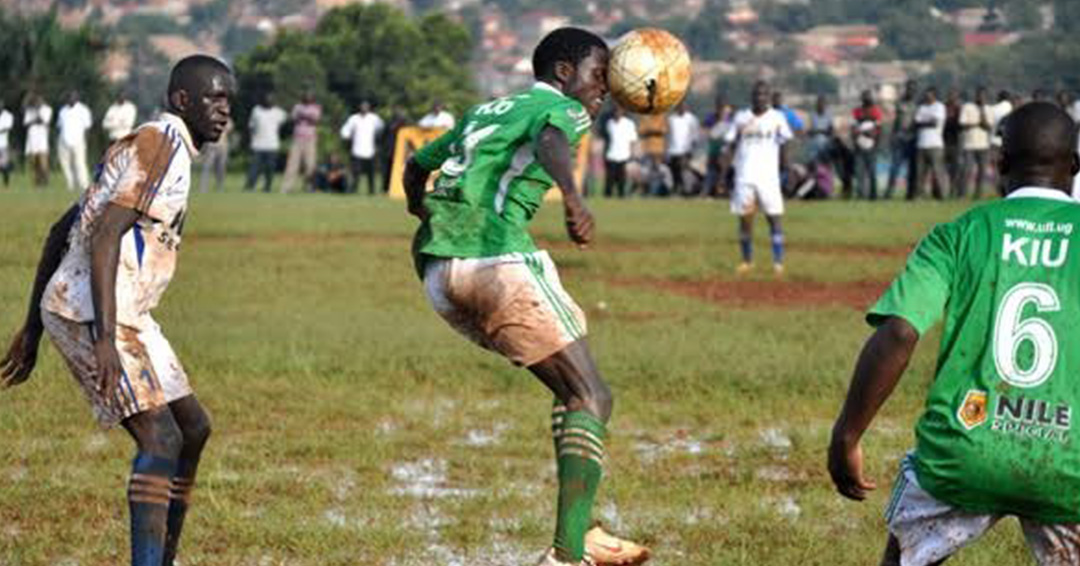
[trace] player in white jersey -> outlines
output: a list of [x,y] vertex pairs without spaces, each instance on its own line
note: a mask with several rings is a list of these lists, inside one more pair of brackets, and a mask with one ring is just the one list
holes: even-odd
[[784,114],[770,106],[770,87],[763,81],[759,81],[753,86],[752,108],[740,110],[733,119],[733,126],[728,132],[726,141],[734,150],[735,187],[731,199],[731,212],[739,216],[739,238],[742,260],[738,267],[739,274],[748,272],[752,265],[752,234],[754,214],[760,207],[770,225],[774,270],[779,276],[783,271],[784,242],[780,219],[784,211],[780,170],[786,159],[784,152],[786,142],[793,138],[793,133]]
[[121,424],[138,444],[128,488],[131,529],[132,566],[172,566],[201,453],[210,432],[209,418],[193,394],[182,366],[150,314],[171,280],[187,209],[191,163],[201,145],[218,140],[228,121],[236,82],[228,66],[213,57],[195,55],[178,62],[172,71],[168,89],[169,108],[158,121],[147,123],[109,147],[87,192],[51,229],[38,268],[26,323],[13,340],[5,358],[0,361],[0,385],[10,386],[26,381],[35,365],[40,337],[46,331],[71,370],[102,426]]

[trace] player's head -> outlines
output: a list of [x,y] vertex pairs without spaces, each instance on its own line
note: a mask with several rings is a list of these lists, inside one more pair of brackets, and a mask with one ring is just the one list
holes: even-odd
[[534,51],[532,60],[535,79],[554,85],[567,95],[579,101],[593,118],[598,115],[608,92],[607,76],[609,51],[606,44],[599,36],[580,28],[567,27],[555,30],[544,37]]
[[183,119],[189,130],[196,147],[201,147],[204,143],[217,141],[225,130],[229,121],[231,109],[230,104],[236,90],[236,81],[231,69],[223,62],[217,58],[205,55],[193,55],[180,60],[171,71],[167,95],[169,110]]
[[752,90],[752,108],[755,113],[760,114],[766,111],[770,105],[770,89],[769,84],[765,81],[758,81],[754,83]]
[[868,107],[874,105],[874,96],[872,91],[868,89],[862,91],[861,96],[861,102],[863,105]]
[[1008,116],[1005,121],[1003,131],[1003,146],[999,166],[1001,174],[1006,180],[1006,187],[1008,191],[1025,186],[1045,186],[1070,192],[1073,176],[1080,172],[1080,158],[1077,154],[1077,126],[1067,112],[1054,103],[1042,101],[1025,104]]

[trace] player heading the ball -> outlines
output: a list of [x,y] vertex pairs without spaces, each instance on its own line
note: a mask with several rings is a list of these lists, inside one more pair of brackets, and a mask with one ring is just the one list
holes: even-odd
[[[585,315],[563,288],[555,266],[547,252],[537,249],[527,229],[547,190],[556,184],[561,190],[568,234],[573,241],[584,246],[593,240],[594,221],[578,191],[572,172],[573,150],[599,113],[607,94],[608,49],[602,39],[583,29],[561,28],[544,37],[533,53],[534,87],[469,109],[454,129],[423,148],[406,165],[404,180],[409,212],[422,220],[414,241],[415,264],[432,307],[461,335],[525,368],[549,388],[555,397],[552,421],[559,487],[554,542],[540,563],[551,566],[592,563],[609,566],[639,564],[648,558],[649,550],[592,527],[591,512],[606,460],[606,425],[612,410],[612,395],[595,366],[587,344]],[[428,176],[439,170],[433,193],[425,194]]]

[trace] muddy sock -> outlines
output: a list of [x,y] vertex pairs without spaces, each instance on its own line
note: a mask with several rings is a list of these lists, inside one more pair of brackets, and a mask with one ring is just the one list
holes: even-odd
[[170,496],[171,479],[176,467],[175,460],[144,453],[139,453],[134,461],[128,487],[128,495],[131,529],[132,566],[161,566],[163,561]]
[[584,537],[591,524],[592,509],[597,490],[603,474],[603,463],[605,458],[604,441],[606,430],[604,423],[585,411],[564,412],[562,427],[556,438],[559,487],[557,523],[554,544],[557,556],[560,560],[577,563],[584,557],[585,544]]

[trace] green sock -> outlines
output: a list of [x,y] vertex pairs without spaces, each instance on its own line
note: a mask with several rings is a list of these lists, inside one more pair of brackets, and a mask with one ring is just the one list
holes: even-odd
[[591,526],[591,514],[597,490],[603,474],[603,465],[605,457],[604,442],[606,428],[603,422],[585,411],[561,412],[562,418],[561,429],[557,430],[557,413],[553,413],[553,428],[556,446],[559,487],[557,523],[554,544],[557,557],[562,561],[579,562],[583,559],[585,547],[584,538],[587,531]]

